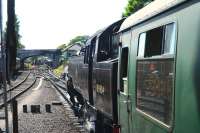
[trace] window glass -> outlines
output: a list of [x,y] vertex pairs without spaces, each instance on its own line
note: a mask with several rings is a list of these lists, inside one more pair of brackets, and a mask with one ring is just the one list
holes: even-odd
[[95,49],[96,45],[94,42],[92,45],[92,57],[94,57],[95,53]]
[[163,40],[163,27],[159,27],[159,28],[154,29],[147,32],[146,33],[145,51],[145,57],[149,57],[159,55],[161,55]]
[[128,46],[130,46],[131,40],[131,32],[126,32],[128,33],[124,33],[122,36],[122,43],[123,47]]
[[86,46],[85,50],[84,59],[84,63],[87,64],[88,64],[89,52],[89,46]]
[[88,64],[89,63],[89,59],[90,55],[89,56],[90,52],[90,46],[91,45],[87,46],[87,56],[86,63]]
[[174,54],[175,46],[175,27],[174,23],[170,24],[167,24],[169,25],[159,27],[140,34],[139,39],[138,53],[138,57],[149,57],[162,55],[167,54]]
[[172,24],[166,25],[165,32],[165,41],[164,50],[164,54],[173,54],[175,49],[175,26],[172,22]]
[[80,55],[84,56],[85,50],[85,48],[82,48],[80,51]]
[[97,60],[98,62],[107,60],[109,57],[110,52],[109,54],[110,47],[109,44],[110,46],[109,37],[103,34],[100,36],[99,35],[98,42],[98,47]]
[[111,58],[113,59],[118,57],[119,47],[118,48],[119,44],[120,41],[119,40],[120,35],[119,37],[119,33],[118,35],[114,35],[112,38],[112,42],[111,51]]
[[137,108],[147,113],[161,121],[167,124],[169,124],[171,119],[172,103],[172,99],[173,81],[174,70],[173,67],[174,62],[173,59],[169,60],[163,59],[165,60],[157,60],[147,61],[139,60],[137,63]]
[[[165,123],[169,125],[172,117],[172,98],[174,75],[174,56],[170,56],[169,58],[162,58],[164,54],[170,54],[174,55],[175,45],[175,27],[174,23],[156,28],[140,34],[139,40],[138,57],[142,57],[144,59],[138,58],[137,63],[137,76],[136,80],[137,84],[136,86],[137,90],[136,100],[137,98],[137,108],[146,113]],[[156,59],[155,56],[159,56]],[[150,58],[153,57],[155,58]]]
[[121,60],[121,65],[122,63],[121,67],[121,71],[122,77],[127,77],[127,73],[128,59],[128,47],[124,47],[123,49],[122,47]]
[[96,45],[96,36],[92,41],[91,48],[92,54],[91,52],[92,55],[90,56],[94,57],[95,53]]
[[121,61],[120,64],[121,62],[121,64],[120,76],[121,74],[120,78],[121,76],[120,83],[120,91],[125,93],[126,95],[128,91],[127,81],[127,77],[128,63],[128,47],[124,47],[123,49],[122,47],[121,58],[120,57]]
[[86,58],[87,52],[87,48],[85,46],[84,57],[84,63],[86,63]]
[[146,38],[146,33],[142,33],[139,38],[139,42],[138,55],[140,57],[144,57],[144,53]]

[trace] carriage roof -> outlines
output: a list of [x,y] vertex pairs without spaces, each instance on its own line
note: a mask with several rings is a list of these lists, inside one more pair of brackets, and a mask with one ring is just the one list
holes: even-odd
[[184,2],[188,1],[190,0],[154,0],[156,1],[152,2],[146,6],[135,13],[133,14],[129,17],[123,22],[119,31],[118,32],[124,31],[125,29],[129,28],[146,20],[161,13],[170,9]]

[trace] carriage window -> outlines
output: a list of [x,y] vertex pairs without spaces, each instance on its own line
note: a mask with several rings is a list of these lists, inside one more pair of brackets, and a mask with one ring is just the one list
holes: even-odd
[[162,55],[169,54],[173,54],[174,52],[175,46],[175,27],[173,22],[172,24],[170,24],[153,29],[144,33],[141,33],[139,39],[138,56],[139,57],[149,57]]
[[160,27],[149,31],[146,33],[145,50],[145,55],[143,56],[148,57],[159,55],[161,55],[162,47],[162,43],[163,39],[162,41],[163,35],[163,27]]
[[[165,123],[166,124],[170,124],[172,116],[172,94],[173,90],[174,72],[174,56],[170,56],[167,58],[161,58],[166,54],[170,54],[174,55],[175,43],[175,27],[173,23],[168,25],[164,26],[148,31],[145,33],[140,34],[139,41],[138,55],[137,66],[137,76],[136,80],[137,84],[136,86],[137,90],[136,101],[137,99],[137,108],[146,113]],[[158,58],[150,58],[155,55]]]

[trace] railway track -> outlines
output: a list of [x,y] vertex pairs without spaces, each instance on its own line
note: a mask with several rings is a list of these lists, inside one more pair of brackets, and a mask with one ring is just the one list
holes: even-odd
[[[7,89],[7,93],[8,93],[13,90],[20,86],[21,84],[25,82],[30,74],[30,71],[25,77],[23,80],[18,83],[16,83],[18,84],[12,87],[8,90]],[[5,93],[1,92],[0,95],[0,97]]]
[[[8,90],[7,90],[6,94],[7,92],[7,104],[9,103],[15,99],[20,96],[28,90],[35,84],[37,76],[36,78],[35,75],[35,74],[31,72],[29,72],[26,76],[21,82],[17,83],[18,84],[14,86]],[[4,107],[5,104],[4,103],[0,103],[0,109]],[[3,97],[4,95],[3,91],[1,94],[0,92],[0,97]]]
[[70,100],[70,97],[67,91],[66,83],[62,80],[58,78],[58,77],[53,74],[49,72],[50,73],[45,73],[43,76],[50,81],[50,82],[62,96],[72,107],[72,104]]
[[86,132],[85,128],[82,123],[82,120],[78,118],[75,114],[73,107],[73,105],[70,99],[70,96],[67,91],[66,83],[62,80],[60,79],[52,73],[50,72],[48,73],[43,74],[43,78],[44,76],[48,81],[49,79],[49,81],[60,94],[63,97],[61,98],[65,101],[62,101],[62,102],[64,106],[66,111],[67,111],[67,115],[71,118],[69,119],[74,122],[74,127],[76,127],[77,131],[82,133],[86,133],[87,131]]

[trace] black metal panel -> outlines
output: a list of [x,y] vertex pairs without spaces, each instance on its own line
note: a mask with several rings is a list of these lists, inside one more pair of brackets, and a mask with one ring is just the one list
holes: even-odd
[[69,60],[68,75],[72,78],[74,89],[75,89],[87,100],[89,100],[88,89],[88,64],[84,64],[84,57],[82,56],[76,56],[78,57],[73,57]]
[[[116,93],[112,93],[117,91],[117,64],[118,64],[116,60],[114,61],[109,61],[97,63],[94,64],[95,78],[96,82],[96,86],[94,86],[94,91],[95,89],[96,96],[94,99],[94,106],[99,110],[108,116],[112,118],[114,109],[113,108],[116,107],[116,99]],[[115,99],[115,101],[113,101],[114,99]],[[115,109],[116,110],[117,108]]]

